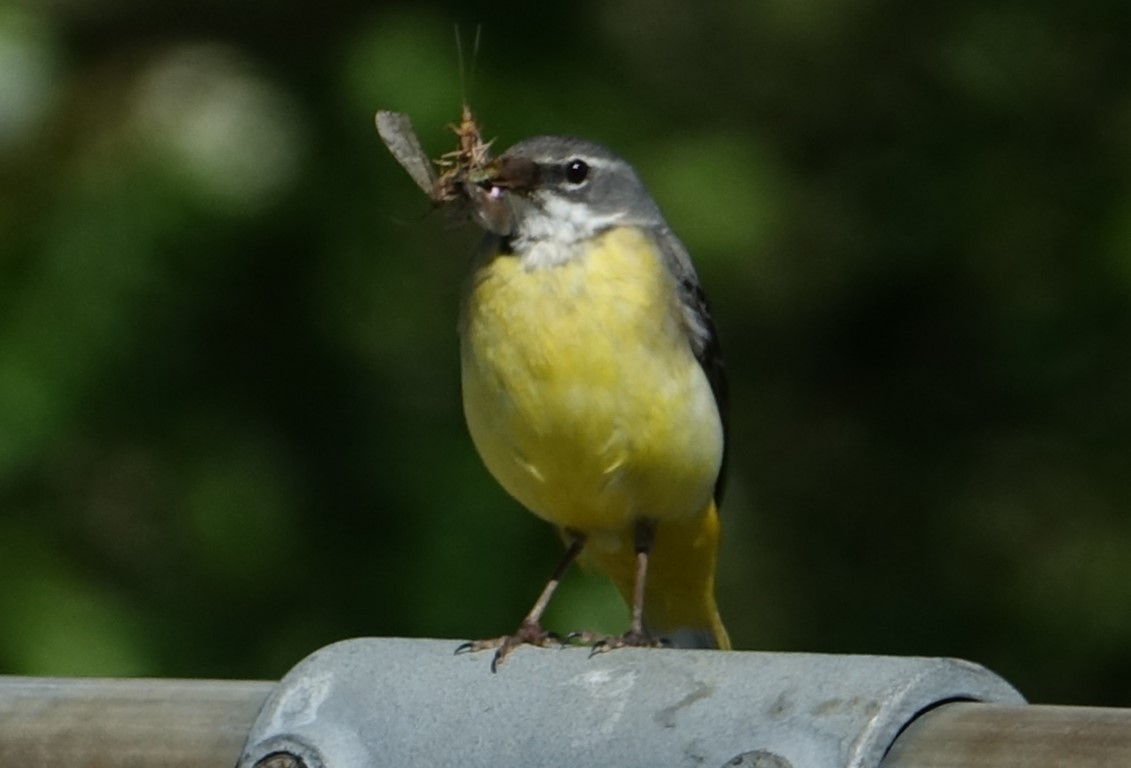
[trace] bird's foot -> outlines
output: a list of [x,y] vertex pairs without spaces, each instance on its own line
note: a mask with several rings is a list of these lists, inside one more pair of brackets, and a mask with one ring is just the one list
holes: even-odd
[[546,631],[536,622],[530,622],[524,621],[514,634],[495,638],[467,642],[460,645],[456,650],[457,654],[466,652],[471,653],[494,649],[495,653],[491,663],[491,671],[496,672],[498,667],[513,650],[523,645],[532,645],[540,647],[561,646],[561,639],[557,634]]
[[640,648],[658,648],[667,646],[666,640],[653,637],[644,631],[631,630],[619,636],[603,635],[586,630],[571,632],[567,637],[567,641],[592,648],[590,656],[621,648],[629,647]]

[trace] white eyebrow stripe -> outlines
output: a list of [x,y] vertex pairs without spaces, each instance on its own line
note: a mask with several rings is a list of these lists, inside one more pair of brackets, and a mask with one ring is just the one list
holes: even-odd
[[554,157],[539,158],[537,162],[542,165],[563,163],[575,160],[581,160],[592,168],[601,169],[606,169],[614,167],[615,163],[602,158],[596,158],[581,153],[564,158]]

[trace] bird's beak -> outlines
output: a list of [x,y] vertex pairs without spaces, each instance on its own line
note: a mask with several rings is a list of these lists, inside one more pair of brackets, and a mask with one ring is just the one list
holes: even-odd
[[509,157],[505,155],[491,162],[486,170],[487,179],[492,185],[521,194],[528,192],[535,187],[539,179],[539,165],[528,158],[516,157]]

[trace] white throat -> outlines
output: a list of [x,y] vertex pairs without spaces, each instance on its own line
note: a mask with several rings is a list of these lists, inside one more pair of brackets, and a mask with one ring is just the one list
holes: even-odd
[[595,214],[586,203],[567,200],[556,196],[546,196],[532,202],[524,204],[516,234],[512,240],[512,248],[520,257],[525,268],[530,270],[559,265],[573,258],[580,252],[582,244],[603,230],[617,223],[623,217],[623,213]]

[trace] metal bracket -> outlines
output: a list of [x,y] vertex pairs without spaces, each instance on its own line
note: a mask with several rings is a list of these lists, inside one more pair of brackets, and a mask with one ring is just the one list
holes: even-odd
[[358,638],[319,649],[288,673],[266,701],[250,733],[238,768],[375,768],[379,766],[457,766],[461,768],[631,766],[670,766],[770,768],[876,768],[897,735],[921,713],[951,700],[1020,704],[1025,700],[1004,680],[976,664],[950,659],[775,653],[627,649],[591,656],[587,648],[519,649],[492,675],[487,654],[455,654],[457,641]]

